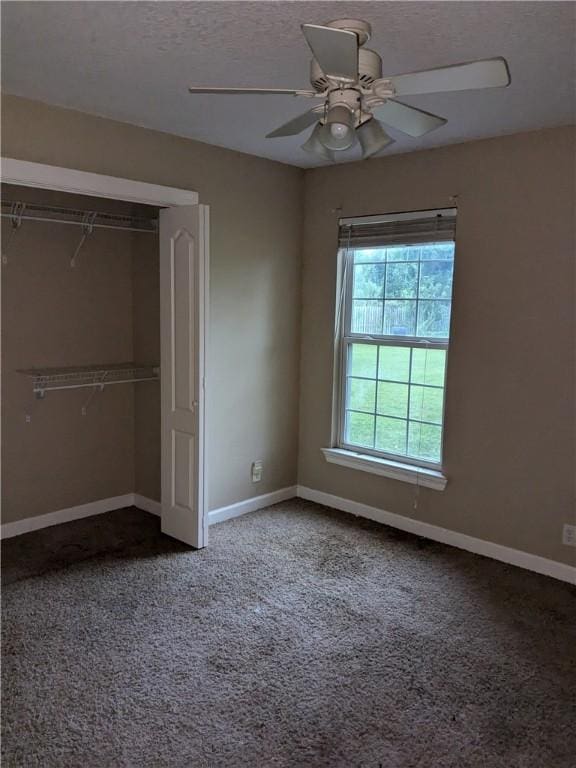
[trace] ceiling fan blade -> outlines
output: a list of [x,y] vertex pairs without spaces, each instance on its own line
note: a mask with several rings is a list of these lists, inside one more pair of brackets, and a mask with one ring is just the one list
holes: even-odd
[[307,141],[301,146],[305,151],[321,155],[324,158],[333,162],[335,161],[334,153],[326,148],[320,140],[318,136],[321,129],[321,125],[317,124]]
[[301,29],[314,56],[325,76],[353,82],[358,78],[358,37],[354,32],[316,25],[304,24]]
[[411,73],[398,75],[388,78],[392,83],[398,96],[406,95],[422,94],[508,86],[511,80],[507,63],[504,58],[500,57]]
[[188,90],[190,94],[227,94],[231,95],[238,94],[255,94],[259,95],[276,94],[282,94],[298,96],[316,96],[316,91],[300,89],[249,88],[235,87],[230,88],[218,87],[189,87]]
[[365,159],[377,153],[393,142],[393,140],[384,130],[379,122],[374,117],[360,126],[356,131],[362,150],[362,158]]
[[317,122],[320,116],[315,110],[309,110],[284,124],[278,128],[266,135],[266,138],[273,138],[297,135],[314,123]]
[[413,137],[419,137],[445,124],[447,120],[411,106],[402,103],[394,100],[388,100],[383,105],[376,107],[372,110],[374,115],[388,125],[401,131]]

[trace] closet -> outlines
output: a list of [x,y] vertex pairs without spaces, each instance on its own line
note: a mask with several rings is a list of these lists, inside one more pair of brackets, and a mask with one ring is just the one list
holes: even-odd
[[[2,224],[2,522],[10,524],[103,501],[119,507],[136,494],[162,510],[162,530],[197,546],[189,517],[198,514],[198,491],[203,482],[203,469],[197,479],[203,437],[198,450],[198,423],[203,429],[203,395],[198,395],[197,374],[204,366],[190,363],[196,351],[204,352],[196,308],[192,306],[193,292],[208,286],[198,269],[199,251],[194,224],[197,206],[163,207],[6,183],[1,188]],[[164,317],[161,321],[161,249],[164,253]],[[163,246],[159,234],[160,210],[164,214]],[[166,341],[161,350],[161,323]],[[199,399],[202,405],[201,418],[197,420]]]

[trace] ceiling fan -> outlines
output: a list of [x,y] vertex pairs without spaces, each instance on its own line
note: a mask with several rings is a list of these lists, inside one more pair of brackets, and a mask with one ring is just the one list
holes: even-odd
[[509,86],[510,76],[506,59],[499,57],[411,73],[382,77],[382,60],[377,53],[362,46],[370,39],[371,25],[361,20],[343,19],[330,22],[325,26],[305,24],[301,28],[313,55],[310,80],[313,89],[190,87],[189,92],[193,94],[282,94],[318,99],[320,103],[271,132],[265,138],[276,138],[296,135],[316,123],[310,136],[302,146],[304,150],[319,154],[329,160],[335,160],[335,153],[346,150],[359,141],[363,159],[375,155],[393,142],[379,121],[412,137],[419,137],[445,124],[445,119],[398,101],[396,97],[442,92]]

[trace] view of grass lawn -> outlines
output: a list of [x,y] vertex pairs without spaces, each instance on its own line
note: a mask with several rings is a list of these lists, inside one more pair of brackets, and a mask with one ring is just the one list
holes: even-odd
[[[347,445],[367,448],[396,456],[440,463],[441,453],[446,357],[446,348],[427,348],[426,340],[437,339],[440,344],[446,344],[449,334],[454,256],[454,241],[356,248],[352,252],[350,306],[347,315],[347,348],[344,441]],[[368,336],[381,343],[356,342],[354,336]],[[388,338],[403,339],[408,346],[387,343]],[[410,347],[409,337],[419,337],[424,342]]]
[[355,343],[350,345],[347,387],[346,442],[352,445],[364,446],[389,453],[436,461],[440,460],[441,434],[446,350]]

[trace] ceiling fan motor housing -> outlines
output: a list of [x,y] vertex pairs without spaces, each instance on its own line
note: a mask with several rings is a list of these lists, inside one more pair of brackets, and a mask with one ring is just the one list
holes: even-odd
[[[374,80],[382,78],[382,62],[380,56],[375,52],[369,49],[359,48],[358,53],[358,78],[357,83],[361,86],[368,88]],[[316,60],[312,58],[311,63],[310,81],[315,91],[322,92],[334,86],[334,83],[329,80],[324,74]]]
[[332,121],[342,110],[346,110],[353,115],[354,121],[357,124],[357,115],[359,115],[361,110],[361,95],[356,89],[348,87],[349,88],[334,88],[328,95],[326,103],[326,113],[324,117],[321,121],[323,123]]

